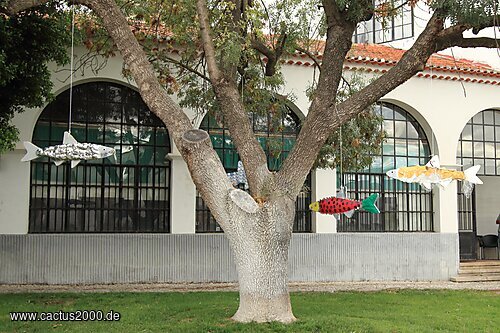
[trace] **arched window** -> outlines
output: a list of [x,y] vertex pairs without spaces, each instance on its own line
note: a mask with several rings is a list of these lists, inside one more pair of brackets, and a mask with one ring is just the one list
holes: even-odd
[[[72,169],[68,163],[57,166],[47,158],[40,158],[31,162],[31,188],[29,233],[39,233],[82,232],[86,233],[149,232],[170,232],[170,162],[167,157],[170,150],[170,141],[168,133],[162,122],[150,112],[137,92],[125,86],[106,82],[93,82],[78,85],[73,88],[72,119],[72,134],[77,141],[98,144],[116,148],[116,159],[112,157],[99,160],[82,161],[78,166]],[[69,97],[69,89],[55,98],[42,112],[36,124],[32,142],[39,147],[45,147],[62,144],[63,132],[68,129]]]
[[343,183],[347,188],[349,197],[360,201],[373,193],[378,193],[380,197],[377,205],[382,213],[375,214],[359,211],[349,220],[344,216],[338,221],[337,230],[341,232],[363,231],[374,232],[429,231],[433,231],[433,217],[432,196],[431,192],[427,192],[417,184],[409,184],[389,178],[385,173],[389,170],[399,167],[417,165],[425,165],[430,158],[430,151],[428,141],[423,130],[414,117],[400,107],[382,101],[375,106],[374,111],[382,116],[384,120],[382,125],[386,135],[379,155],[375,156],[372,165],[360,172],[346,172],[343,176]]
[[[463,165],[464,170],[474,165],[482,165],[477,174],[483,176],[484,184],[475,187],[470,198],[466,198],[462,192],[461,183],[457,185],[458,214],[459,226],[460,259],[476,259],[476,234],[483,234],[485,228],[481,222],[486,223],[493,223],[495,217],[498,213],[498,207],[496,206],[485,208],[478,212],[476,210],[476,191],[484,191],[483,194],[488,193],[495,196],[497,191],[495,182],[487,182],[488,177],[500,175],[500,111],[496,110],[485,110],[476,114],[465,126],[460,136],[457,148],[457,163]],[[476,219],[476,214],[479,214],[478,219]]]
[[461,133],[457,150],[457,155],[458,163],[465,167],[475,165],[482,165],[477,175],[496,176],[500,176],[500,111],[494,110],[485,110],[475,115],[466,125]]
[[[300,122],[298,118],[290,108],[286,107],[280,116],[249,114],[249,118],[253,125],[253,130],[257,138],[267,155],[269,169],[272,171],[277,171],[289,153],[293,146],[300,129]],[[237,165],[239,160],[239,156],[227,129],[219,125],[215,118],[208,113],[203,119],[200,128],[208,132],[211,138],[213,146],[217,152],[227,172],[233,172],[237,170]],[[311,214],[308,207],[311,200],[310,192],[311,186],[311,178],[309,174],[304,185],[303,189],[297,198],[296,205],[296,212],[293,232],[311,232]],[[215,220],[199,194],[196,203],[196,232],[222,232],[222,230]]]

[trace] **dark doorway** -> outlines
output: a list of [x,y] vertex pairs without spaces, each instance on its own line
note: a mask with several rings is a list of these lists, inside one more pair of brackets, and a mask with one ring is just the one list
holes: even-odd
[[461,189],[461,184],[458,182],[458,197],[457,195],[458,203],[459,236],[459,246],[460,260],[476,260],[477,239],[476,208],[476,190],[473,191],[470,198],[466,198]]

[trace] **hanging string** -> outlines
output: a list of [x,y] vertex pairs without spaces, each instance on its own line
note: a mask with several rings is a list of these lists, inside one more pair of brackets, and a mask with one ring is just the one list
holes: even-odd
[[[461,76],[459,69],[457,72],[457,73],[459,77],[459,81],[463,90],[464,95],[465,99],[467,97],[467,93]],[[454,61],[455,66],[457,69],[460,67],[458,67],[456,59],[453,52],[453,48],[450,48],[451,53]]]
[[342,125],[340,125],[339,130],[339,140],[340,158],[340,180],[341,190],[343,187],[343,152],[342,154],[343,149],[342,132]]
[[342,137],[342,128],[341,119],[337,109],[337,105],[335,104],[334,108],[340,125],[339,128],[339,147],[340,161],[339,165],[340,169],[339,168],[340,185],[340,189],[343,189],[343,158],[342,151],[343,149],[342,144],[343,146]]
[[72,17],[71,38],[71,49],[70,70],[70,86],[69,107],[69,113],[68,128],[68,132],[71,133],[72,121],[72,106],[73,84],[73,75],[74,47],[74,25],[75,27],[74,18],[74,6],[71,6]]
[[[432,101],[433,99],[433,73],[432,54],[430,58],[429,56],[429,65],[431,74],[430,79],[430,96]],[[428,157],[432,157],[436,153],[435,149],[434,134],[432,128],[431,129],[431,143],[430,156]]]

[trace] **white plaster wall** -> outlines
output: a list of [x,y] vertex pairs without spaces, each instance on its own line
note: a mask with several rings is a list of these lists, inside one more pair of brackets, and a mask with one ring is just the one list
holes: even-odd
[[[500,87],[485,84],[465,83],[466,96],[459,82],[433,79],[413,78],[381,99],[401,106],[415,117],[423,127],[430,141],[432,151],[438,153],[443,164],[455,164],[456,149],[459,136],[466,123],[473,115],[482,110],[500,106],[499,94]],[[3,155],[0,159],[0,233],[25,233],[28,228],[29,176],[29,164],[19,162],[23,154],[22,144],[18,143],[16,151]],[[179,156],[177,149],[172,144],[172,203],[171,212],[172,232],[177,233],[194,233],[194,218],[195,190],[184,162]],[[446,233],[456,233],[458,228],[456,187],[451,185],[445,190],[437,190],[434,198],[436,231]],[[312,83],[314,70],[310,67],[285,65],[283,69],[286,85],[281,94],[293,94],[295,104],[305,115],[310,104],[305,92],[306,88]],[[98,80],[113,81],[132,86],[134,82],[129,82],[121,76],[121,62],[118,57],[108,60],[107,66],[96,74],[88,70],[83,74],[78,72],[74,80],[75,84]],[[42,109],[27,111],[16,116],[14,122],[20,130],[21,141],[30,141],[36,121]],[[314,182],[318,187],[313,192],[317,199],[335,193],[335,173],[318,170]],[[54,73],[55,95],[69,87],[69,81],[63,81],[69,72]],[[335,232],[335,224],[325,224],[317,217],[313,224],[316,232]],[[187,109],[188,116],[192,119],[195,115]]]
[[[336,192],[336,171],[329,169],[318,169],[313,172],[312,192],[311,203],[329,197],[334,196]],[[324,214],[312,213],[312,220],[313,232],[318,233],[333,233],[337,232],[337,222],[334,216]]]
[[[423,128],[428,138],[432,154],[439,154],[442,165],[456,165],[456,150],[459,137],[464,125],[479,111],[500,106],[499,94],[500,90],[498,86],[483,84],[452,81],[414,77],[381,99],[381,100],[398,105],[413,115]],[[458,233],[457,194],[456,188],[453,184],[444,189],[436,188],[434,192],[434,217],[435,231],[443,233]],[[313,68],[293,65],[284,67],[283,71],[286,81],[286,89],[283,94],[291,93],[295,98],[295,102],[306,114],[310,103],[304,92],[313,80]],[[315,195],[323,194],[332,195],[335,191],[335,182],[322,170],[317,170]],[[324,224],[320,222],[321,217],[316,216],[314,225],[316,226],[315,232],[334,232],[334,229],[329,227],[323,231]],[[426,73],[442,75],[443,74],[430,71]],[[364,74],[368,77],[374,78],[373,74]],[[329,182],[325,187],[324,181]]]
[[[293,65],[283,65],[282,70],[285,81],[284,87],[280,93],[284,95],[290,96],[293,102],[300,110],[304,115],[308,114],[310,104],[310,100],[306,95],[306,89],[312,84],[314,75],[315,73],[312,67]],[[315,74],[319,74],[317,70]]]
[[29,163],[23,163],[19,162],[24,155],[24,151],[15,149],[17,150],[0,155],[0,234],[25,234],[28,230],[28,213],[29,201],[30,167]]
[[170,198],[171,220],[171,233],[178,234],[195,233],[195,222],[196,188],[192,180],[186,164],[180,155],[176,154],[169,154],[171,162],[171,181]]
[[[439,154],[442,165],[456,165],[456,150],[459,137],[462,130],[465,125],[473,115],[482,110],[494,107],[500,103],[498,96],[500,90],[498,86],[473,83],[463,83],[463,87],[459,82],[434,79],[413,78],[387,95],[384,99],[391,100],[396,103],[402,102],[409,106],[406,110],[416,117],[424,127],[431,145],[431,151]],[[444,189],[437,188],[434,200],[435,212],[435,230],[439,232],[457,233],[458,229],[458,222],[456,188],[453,184]],[[421,118],[425,118],[426,122],[422,123]],[[432,133],[427,132],[432,128]]]

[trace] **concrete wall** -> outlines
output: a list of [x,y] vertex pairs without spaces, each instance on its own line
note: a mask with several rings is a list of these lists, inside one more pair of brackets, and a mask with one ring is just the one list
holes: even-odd
[[[91,235],[49,235],[32,234],[28,235],[0,235],[0,283],[44,283],[48,284],[79,283],[175,282],[203,282],[216,281],[225,282],[236,281],[237,277],[227,239],[221,234],[203,235],[127,234]],[[420,233],[392,233],[384,234],[362,233],[344,234],[294,234],[291,245],[289,267],[289,277],[291,281],[354,281],[377,280],[447,280],[458,272],[458,239],[456,234]]]

